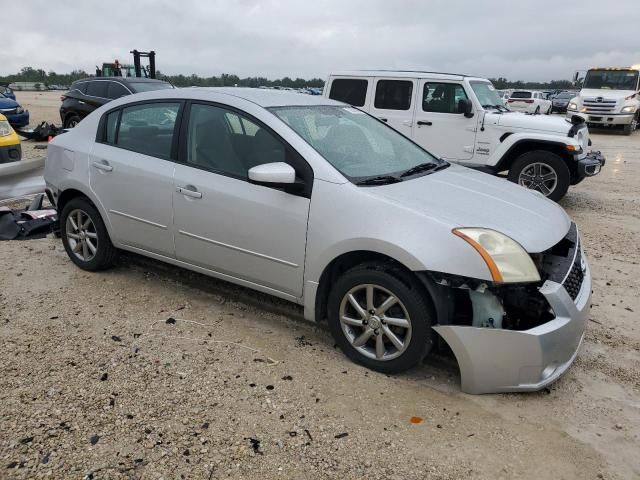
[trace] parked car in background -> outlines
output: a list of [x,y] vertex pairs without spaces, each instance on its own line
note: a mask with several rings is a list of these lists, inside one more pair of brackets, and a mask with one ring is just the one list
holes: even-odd
[[60,108],[60,117],[65,128],[73,128],[85,117],[99,107],[115,99],[136,93],[157,90],[174,88],[170,83],[154,79],[130,77],[95,77],[76,81],[72,83],[69,90],[61,96],[62,104]]
[[513,92],[508,100],[508,107],[513,111],[536,114],[544,113],[547,114],[551,114],[552,102],[546,99],[545,95],[541,92],[533,91],[518,90]]
[[575,92],[570,92],[566,91],[568,92],[563,92],[556,94],[552,100],[552,112],[561,112],[563,113],[567,111],[567,107],[571,99],[572,99],[578,94]]
[[504,107],[490,80],[462,75],[425,72],[389,71],[350,71],[331,74],[325,85],[324,96],[350,104],[368,112],[441,158],[492,174],[506,176],[511,181],[538,191],[556,202],[565,195],[569,187],[599,172],[605,160],[598,154],[588,152],[589,134],[584,122],[573,124],[560,118],[515,113]]
[[[421,363],[437,343],[439,334],[458,358],[463,390],[470,393],[539,390],[559,378],[575,360],[589,314],[592,280],[576,226],[562,208],[537,194],[499,179],[440,160],[381,121],[349,105],[321,97],[261,89],[221,88],[162,90],[119,99],[98,109],[72,130],[49,142],[44,176],[49,196],[59,210],[62,242],[72,262],[86,271],[107,268],[120,248],[277,296],[304,306],[306,319],[327,322],[338,346],[354,361],[384,373],[402,372]],[[403,101],[387,90],[384,101]]]
[[16,100],[15,94],[11,88],[7,85],[0,85],[0,94],[4,96],[13,100]]
[[17,101],[11,98],[7,97],[0,93],[0,114],[4,115],[10,124],[15,128],[27,126],[29,123],[29,112],[22,107]]
[[18,161],[21,159],[21,144],[19,138],[4,115],[0,114],[0,163],[8,163]]

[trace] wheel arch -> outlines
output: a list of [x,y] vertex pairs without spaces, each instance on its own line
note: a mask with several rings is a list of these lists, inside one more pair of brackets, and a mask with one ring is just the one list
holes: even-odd
[[56,197],[56,208],[60,216],[64,207],[71,200],[79,197],[86,198],[98,211],[110,237],[113,241],[112,227],[110,223],[109,218],[101,203],[97,199],[96,197],[80,185],[72,184],[60,190]]
[[[571,156],[566,150],[566,144],[558,141],[538,139],[521,139],[514,142],[508,148],[494,168],[496,173],[509,170],[516,159],[525,153],[538,150],[548,151],[559,156],[564,160],[571,171]],[[505,137],[507,140],[509,137]]]

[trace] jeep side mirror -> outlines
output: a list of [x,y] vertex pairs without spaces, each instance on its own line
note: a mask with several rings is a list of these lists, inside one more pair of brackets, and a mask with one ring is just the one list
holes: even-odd
[[464,114],[465,117],[469,118],[473,117],[472,109],[473,105],[471,101],[468,99],[460,99],[458,102],[458,113]]

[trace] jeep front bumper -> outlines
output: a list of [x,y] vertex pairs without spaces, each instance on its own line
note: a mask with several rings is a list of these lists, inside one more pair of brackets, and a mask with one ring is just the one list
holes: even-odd
[[472,394],[534,391],[542,389],[555,381],[566,372],[576,357],[583,338],[591,303],[592,282],[588,263],[584,257],[584,278],[579,292],[574,302],[561,284],[547,280],[539,289],[553,310],[555,318],[550,321],[531,329],[523,331],[452,325],[439,325],[433,327],[443,338],[452,350],[458,362],[461,378],[461,387],[464,392]]

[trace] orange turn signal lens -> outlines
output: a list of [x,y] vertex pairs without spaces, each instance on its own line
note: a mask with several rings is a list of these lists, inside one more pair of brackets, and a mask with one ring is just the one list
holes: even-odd
[[484,248],[476,241],[455,228],[452,232],[457,236],[461,238],[471,245],[481,256],[485,262],[491,274],[493,281],[497,283],[503,283],[503,278],[494,260]]

